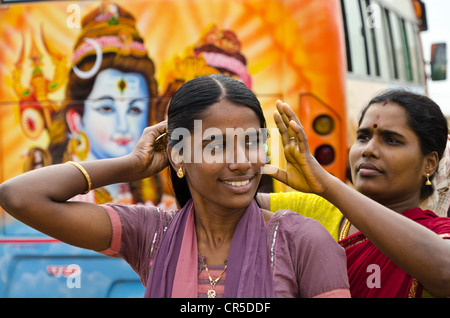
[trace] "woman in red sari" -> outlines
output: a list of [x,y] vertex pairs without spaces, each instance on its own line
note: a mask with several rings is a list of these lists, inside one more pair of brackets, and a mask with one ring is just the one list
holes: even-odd
[[346,219],[339,243],[346,249],[349,280],[352,297],[421,297],[428,293],[441,296],[450,296],[450,240],[450,218],[438,217],[434,212],[421,210],[418,204],[434,193],[431,183],[446,146],[448,132],[447,121],[438,106],[427,97],[400,90],[392,90],[375,98],[362,110],[357,133],[357,138],[350,151],[349,156],[353,181],[356,191],[325,171],[309,152],[306,137],[299,121],[287,104],[278,101],[275,120],[282,136],[287,164],[286,171],[270,166],[266,172],[300,192],[315,193],[325,198],[339,209]]

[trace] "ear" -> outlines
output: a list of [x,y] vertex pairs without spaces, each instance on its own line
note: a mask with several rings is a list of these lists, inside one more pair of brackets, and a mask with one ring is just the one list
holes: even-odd
[[176,171],[182,166],[183,162],[183,156],[180,152],[175,150],[173,147],[169,146],[167,149],[168,157],[170,163],[174,170]]
[[433,151],[433,152],[425,156],[424,164],[425,170],[424,168],[425,178],[428,173],[430,176],[434,175],[437,170],[439,162],[439,157],[437,152],[435,151]]
[[72,133],[76,133],[81,129],[82,123],[81,117],[79,113],[72,109],[68,111],[66,115],[66,120],[68,124],[69,128]]

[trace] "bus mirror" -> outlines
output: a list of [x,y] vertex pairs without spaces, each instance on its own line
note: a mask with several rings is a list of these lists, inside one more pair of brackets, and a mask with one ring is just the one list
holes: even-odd
[[446,43],[436,43],[432,44],[431,51],[431,80],[436,81],[446,80],[447,76],[447,71],[446,73],[447,65],[447,48]]
[[420,31],[427,31],[428,29],[427,12],[425,2],[424,4],[423,0],[418,0],[414,1],[415,11],[416,9],[416,15],[419,21],[419,25]]

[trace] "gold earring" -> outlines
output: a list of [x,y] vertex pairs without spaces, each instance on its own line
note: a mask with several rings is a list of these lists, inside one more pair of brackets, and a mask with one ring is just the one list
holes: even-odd
[[184,177],[184,173],[182,167],[180,167],[177,172],[178,179],[179,177],[180,179]]
[[430,174],[427,174],[427,179],[426,184],[427,186],[431,186],[432,184],[429,178],[430,178]]
[[70,140],[68,146],[71,153],[71,155],[75,155],[79,161],[83,161],[86,160],[89,152],[89,140],[87,136],[84,132],[80,131],[79,130]]

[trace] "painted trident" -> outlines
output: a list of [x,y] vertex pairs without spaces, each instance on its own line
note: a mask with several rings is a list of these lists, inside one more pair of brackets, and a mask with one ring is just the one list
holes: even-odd
[[[13,87],[20,100],[19,104],[20,118],[20,123],[23,131],[28,138],[37,139],[41,135],[44,130],[49,128],[52,122],[51,115],[56,110],[57,106],[55,102],[49,99],[48,94],[59,90],[63,85],[67,75],[67,71],[66,58],[50,43],[45,39],[43,31],[41,26],[41,39],[54,67],[53,79],[46,78],[42,69],[43,65],[43,55],[38,48],[34,39],[31,39],[31,46],[29,55],[26,58],[25,49],[25,40],[23,36],[22,46],[18,60],[12,73],[13,81]],[[31,61],[32,72],[28,87],[23,87],[21,81],[24,64],[27,58]]]

